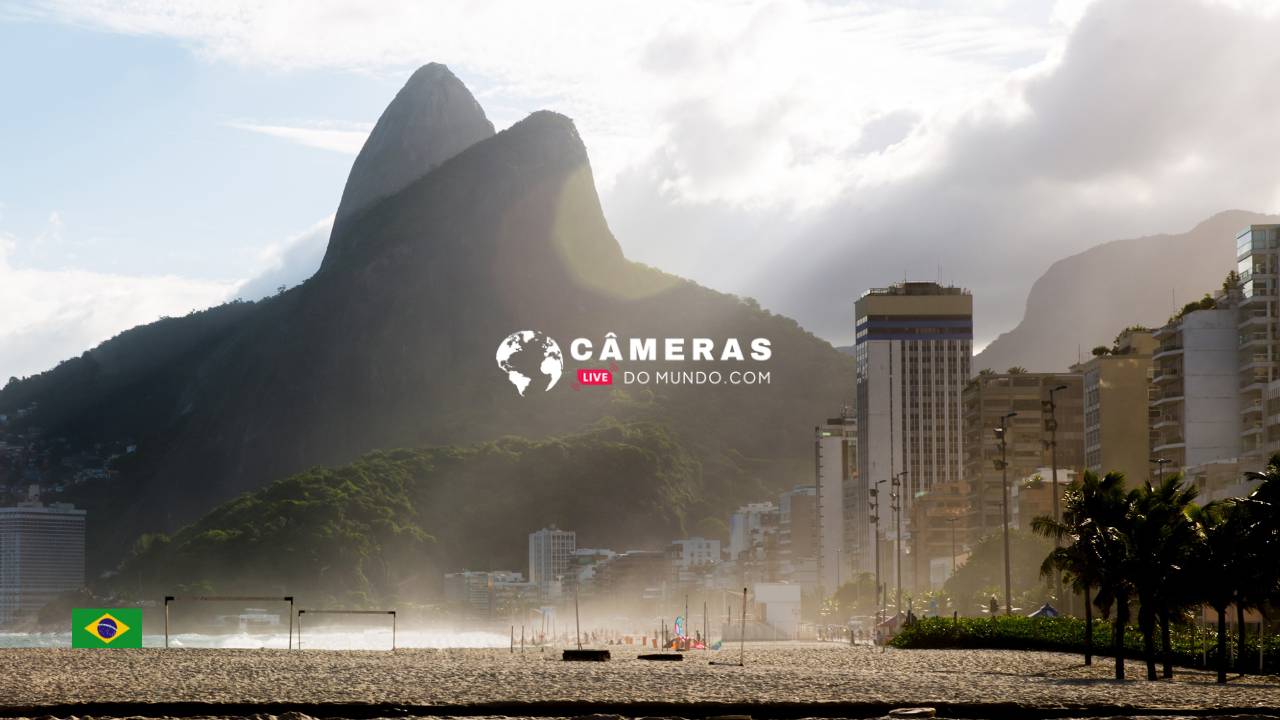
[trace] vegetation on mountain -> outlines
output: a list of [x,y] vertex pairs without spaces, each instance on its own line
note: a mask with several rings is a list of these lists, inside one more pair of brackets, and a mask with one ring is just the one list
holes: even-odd
[[579,544],[659,549],[686,530],[689,509],[705,502],[699,465],[661,425],[603,421],[590,431],[535,441],[513,437],[472,445],[377,451],[339,468],[314,467],[227,502],[172,535],[153,533],[140,538],[122,567],[103,583],[113,592],[139,600],[182,592],[290,594],[312,604],[338,603],[349,606],[387,605],[437,596],[443,573],[461,568],[525,570],[527,535],[550,523],[577,530]]

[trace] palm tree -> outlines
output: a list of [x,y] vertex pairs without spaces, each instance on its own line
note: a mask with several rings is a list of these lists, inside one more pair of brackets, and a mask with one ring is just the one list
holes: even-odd
[[[1122,499],[1123,474],[1111,473],[1100,479],[1095,473],[1085,472],[1081,479],[1072,484],[1065,495],[1061,521],[1048,517],[1037,517],[1032,524],[1034,532],[1057,540],[1056,547],[1045,560],[1041,568],[1042,574],[1051,575],[1055,572],[1065,573],[1073,588],[1083,594],[1085,603],[1085,665],[1091,664],[1093,651],[1093,606],[1090,595],[1093,589],[1100,586],[1104,570],[1103,551],[1109,531],[1104,521],[1111,519],[1117,499]],[[1098,604],[1105,617],[1110,605]],[[1117,670],[1122,674],[1124,669],[1121,663]]]
[[1130,492],[1127,498],[1128,513],[1124,530],[1131,555],[1131,579],[1139,606],[1138,621],[1143,637],[1144,656],[1148,680],[1157,680],[1154,636],[1158,624],[1161,630],[1164,677],[1172,677],[1169,631],[1170,612],[1183,603],[1179,593],[1185,582],[1190,552],[1198,536],[1188,514],[1198,493],[1196,487],[1185,485],[1180,475],[1175,475],[1154,485],[1149,481]]
[[1129,521],[1129,499],[1123,490],[1124,478],[1122,473],[1112,472],[1102,478],[1086,510],[1092,528],[1089,532],[1094,557],[1098,567],[1097,580],[1099,589],[1094,602],[1107,616],[1114,606],[1113,648],[1115,659],[1115,679],[1125,680],[1124,652],[1124,634],[1130,615],[1130,603],[1135,591],[1133,580],[1133,554],[1125,531]]
[[1205,602],[1217,612],[1217,683],[1225,683],[1227,671],[1227,645],[1226,614],[1228,606],[1237,600],[1238,574],[1241,551],[1246,542],[1241,501],[1234,499],[1211,503],[1193,512],[1193,521],[1203,541],[1194,547],[1191,573],[1202,592]]

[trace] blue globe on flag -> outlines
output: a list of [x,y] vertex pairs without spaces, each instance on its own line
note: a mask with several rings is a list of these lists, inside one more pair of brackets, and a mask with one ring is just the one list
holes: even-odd
[[114,637],[117,632],[117,625],[114,619],[109,617],[105,617],[99,620],[97,627],[98,635],[105,640]]

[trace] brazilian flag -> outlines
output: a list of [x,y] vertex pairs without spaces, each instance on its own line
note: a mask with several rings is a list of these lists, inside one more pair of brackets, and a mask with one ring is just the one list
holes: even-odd
[[99,609],[86,609],[78,608],[72,610],[72,648],[142,648],[142,610],[138,608]]

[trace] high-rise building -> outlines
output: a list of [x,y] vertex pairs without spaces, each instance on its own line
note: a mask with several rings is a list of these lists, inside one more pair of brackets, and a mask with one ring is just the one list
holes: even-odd
[[31,617],[61,593],[78,589],[84,585],[85,529],[86,512],[66,504],[43,505],[35,501],[21,503],[16,507],[0,508],[0,626]]
[[[964,441],[961,393],[969,378],[973,336],[972,297],[966,290],[930,282],[906,282],[868,291],[855,302],[855,333],[857,460],[859,483],[865,491],[883,480],[886,491],[894,476],[902,474],[903,519],[909,519],[911,499],[937,485],[960,480],[963,472]],[[881,527],[890,541],[896,537],[897,525],[892,522],[887,502],[881,508]],[[856,572],[871,572],[874,560],[869,552],[858,555]],[[903,526],[904,535],[911,531],[909,520]],[[865,508],[869,496],[858,498]],[[887,501],[888,491],[880,496]]]
[[752,503],[742,506],[730,516],[730,537],[728,551],[728,560],[738,560],[740,555],[753,549],[763,528],[776,521],[778,507],[770,501],[761,503]]
[[[1002,530],[1004,513],[1003,482],[1012,483],[1035,472],[1039,468],[1051,463],[1048,403],[1050,389],[1065,385],[1065,389],[1054,392],[1058,469],[1078,470],[1084,465],[1083,396],[1081,375],[1074,373],[981,373],[971,381],[964,391],[966,439],[966,481],[971,496],[968,541],[975,542],[983,537]],[[997,466],[1001,453],[995,430],[1001,426],[1001,419],[1011,412],[1018,414],[1006,420],[1005,455],[1007,474]]]
[[1153,356],[1154,375],[1151,408],[1152,413],[1150,458],[1165,460],[1163,473],[1181,472],[1208,463],[1238,459],[1241,448],[1241,431],[1240,427],[1242,392],[1250,389],[1248,375],[1243,375],[1238,362],[1239,342],[1236,311],[1228,292],[1212,300],[1188,307],[1153,334],[1160,344]]
[[538,588],[539,596],[544,599],[555,598],[562,581],[569,572],[576,546],[576,533],[572,531],[562,530],[554,525],[529,534],[528,550],[529,554],[529,581]]
[[[851,549],[856,552],[864,547],[868,536],[866,502],[857,502],[856,495],[850,500],[859,513],[847,513],[845,507],[846,496],[857,481],[857,451],[856,420],[850,410],[846,409],[840,417],[828,419],[825,425],[815,427],[815,483],[817,490],[818,522],[818,582],[826,595],[834,593],[843,580],[850,580]],[[846,521],[861,525],[862,533],[851,537],[845,527]]]
[[1112,348],[1105,349],[1088,361],[1076,364],[1070,369],[1083,377],[1084,469],[1100,476],[1113,471],[1122,472],[1126,478],[1145,479],[1148,473],[1150,440],[1150,399],[1152,371],[1152,356],[1159,344],[1149,330],[1133,328],[1121,332]]
[[1277,305],[1278,275],[1280,271],[1280,225],[1252,225],[1241,231],[1236,237],[1237,265],[1240,286],[1237,321],[1240,400],[1241,465],[1246,469],[1259,470],[1265,466],[1270,456],[1280,450],[1280,414],[1280,327],[1280,309]]
[[778,526],[776,574],[774,578],[802,585],[809,589],[815,588],[819,583],[818,559],[821,540],[818,489],[812,485],[801,485],[779,495],[777,516]]

